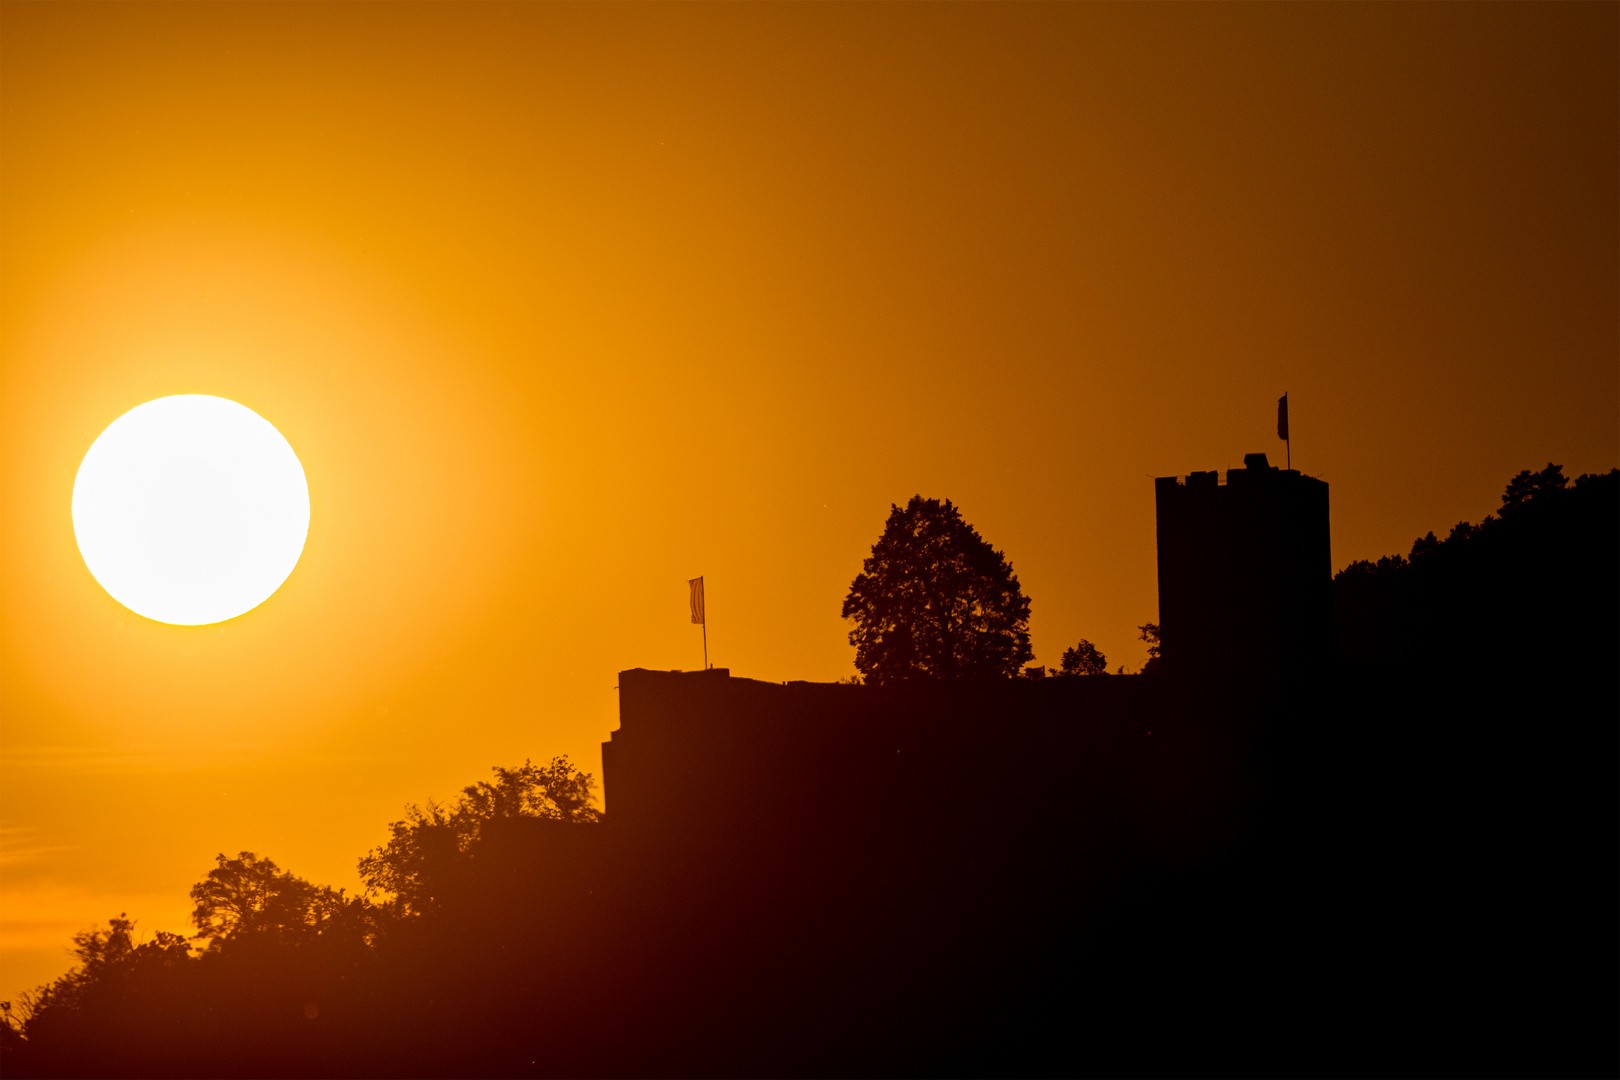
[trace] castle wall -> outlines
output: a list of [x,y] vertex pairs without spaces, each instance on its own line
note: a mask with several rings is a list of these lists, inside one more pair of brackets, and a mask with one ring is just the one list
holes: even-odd
[[839,865],[855,874],[909,860],[918,875],[980,859],[1029,872],[1065,874],[1081,862],[1105,861],[1118,851],[1170,851],[1213,841],[1240,802],[1245,771],[1240,729],[1215,698],[1147,676],[1107,676],[884,688],[838,684],[770,683],[730,677],[729,671],[666,672],[637,669],[620,673],[621,724],[602,749],[607,819],[616,832],[646,847],[648,856],[707,866],[719,875],[786,863]]

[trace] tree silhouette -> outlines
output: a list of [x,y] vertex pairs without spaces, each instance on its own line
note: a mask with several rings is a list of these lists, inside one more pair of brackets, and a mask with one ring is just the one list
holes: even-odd
[[[5,1032],[0,1048],[7,1057],[5,1075],[37,1075],[38,1062],[31,1067],[17,1057],[46,1046],[57,1059],[53,1075],[85,1075],[99,1070],[76,1061],[74,1057],[116,1031],[120,1036],[155,1019],[172,1000],[165,992],[197,964],[186,937],[162,931],[143,943],[135,938],[135,922],[122,913],[109,920],[105,929],[88,929],[73,935],[73,954],[79,963],[60,978],[21,995],[18,1009],[0,1002]],[[128,1044],[115,1036],[111,1041],[127,1050]]]
[[1108,675],[1108,664],[1106,656],[1094,644],[1082,638],[1076,646],[1068,649],[1063,654],[1057,675],[1064,676]]
[[273,861],[244,850],[234,860],[222,854],[216,856],[217,866],[190,890],[194,906],[192,918],[200,933],[217,943],[236,938],[258,936],[289,940],[319,934],[326,925],[341,917],[351,902],[344,899],[342,891],[315,885],[279,868]]
[[1140,670],[1140,674],[1150,674],[1156,671],[1160,664],[1161,647],[1160,628],[1156,623],[1148,622],[1138,627],[1140,640],[1146,643],[1147,647],[1148,658]]
[[11,1000],[0,1001],[0,1071],[7,1075],[17,1075],[18,1071],[13,1064],[20,1055],[25,1052],[26,1041],[22,1033],[24,1018],[17,1013]]
[[881,535],[844,601],[841,615],[856,622],[849,639],[856,648],[856,666],[868,683],[880,685],[915,679],[997,678],[1015,676],[1032,657],[1028,631],[1030,604],[1004,555],[981,538],[949,500],[926,499],[916,494],[904,509],[894,505]]
[[1500,512],[1504,518],[1510,517],[1532,501],[1538,501],[1541,506],[1567,490],[1567,481],[1562,472],[1562,466],[1549,463],[1546,468],[1538,472],[1523,470],[1510,480],[1502,497],[1503,506]]
[[573,766],[565,756],[556,757],[542,767],[528,761],[516,768],[494,767],[495,783],[482,781],[466,787],[452,805],[446,806],[430,800],[425,808],[408,804],[405,818],[389,825],[389,840],[360,859],[359,874],[369,893],[391,895],[400,915],[424,913],[464,869],[469,851],[489,823],[504,819],[530,818],[570,824],[592,823],[601,817],[591,804],[595,779]]

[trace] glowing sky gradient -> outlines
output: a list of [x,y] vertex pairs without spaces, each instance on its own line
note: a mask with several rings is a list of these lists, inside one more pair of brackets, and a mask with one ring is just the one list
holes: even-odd
[[[947,496],[1010,559],[1031,599],[1037,663],[1084,637],[1132,668],[1145,656],[1133,627],[1156,616],[1152,476],[1231,466],[1252,450],[1282,456],[1273,426],[1276,397],[1290,393],[1294,465],[1332,484],[1333,564],[1407,549],[1414,537],[1493,510],[1509,475],[1557,461],[1569,476],[1615,466],[1620,435],[1617,8],[1612,5],[751,6],[6,5],[0,20],[0,997],[64,971],[70,931],[125,910],[147,929],[184,929],[186,891],[219,853],[253,849],[311,880],[354,888],[354,863],[407,801],[447,795],[499,765],[566,752],[593,771],[615,716],[618,669],[698,667],[702,643],[686,612],[686,580],[706,576],[710,658],[751,678],[833,680],[854,671],[839,604],[894,501]],[[98,432],[139,403],[170,394],[218,394],[274,419],[308,473],[313,519],[297,574],[261,607],[218,627],[163,626],[128,615],[84,570],[68,513],[75,471]]]

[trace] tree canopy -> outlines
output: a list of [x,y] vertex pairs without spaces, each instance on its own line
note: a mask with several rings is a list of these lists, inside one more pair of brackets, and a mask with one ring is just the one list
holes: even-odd
[[[74,967],[61,977],[0,1005],[0,1075],[310,1075],[310,1054],[326,1053],[322,1075],[398,1075],[410,1052],[378,1065],[405,1040],[432,1031],[450,1009],[479,1015],[501,998],[516,970],[542,953],[567,994],[557,956],[599,883],[586,862],[558,850],[546,834],[588,831],[543,827],[596,821],[591,778],[560,756],[546,764],[494,769],[493,781],[469,785],[447,806],[410,807],[407,819],[390,826],[391,838],[362,861],[362,878],[394,901],[379,905],[303,879],[256,853],[221,854],[190,892],[196,935],[141,934],[125,913],[73,936]],[[447,918],[434,890],[453,882],[464,905]],[[320,1028],[343,1024],[344,1035],[327,1040]],[[459,1061],[473,1050],[447,1036]],[[499,990],[479,996],[491,970]],[[424,850],[445,858],[418,860]]]
[[921,679],[999,678],[1016,676],[1033,655],[1029,639],[1030,604],[1004,554],[987,543],[949,500],[926,499],[916,494],[903,509],[893,504],[883,532],[850,588],[841,612],[855,622],[849,641],[856,647],[856,666],[867,682],[878,685]]
[[216,855],[216,866],[190,892],[195,905],[192,918],[200,937],[207,937],[218,943],[234,938],[257,936],[287,940],[320,933],[324,926],[341,917],[350,902],[345,900],[340,890],[317,886],[286,871],[281,871],[274,861],[244,850],[235,858]]
[[591,804],[595,782],[592,776],[577,769],[566,757],[556,757],[542,767],[528,761],[516,768],[493,767],[495,782],[481,781],[466,787],[450,806],[430,801],[425,808],[409,804],[404,819],[389,824],[390,840],[360,859],[359,874],[371,894],[390,894],[403,914],[419,914],[432,906],[438,888],[454,876],[487,825],[495,820],[525,818],[575,824],[596,822],[600,815]]
[[1106,656],[1092,643],[1082,638],[1076,646],[1064,651],[1057,674],[1063,676],[1104,675],[1108,674],[1108,662]]

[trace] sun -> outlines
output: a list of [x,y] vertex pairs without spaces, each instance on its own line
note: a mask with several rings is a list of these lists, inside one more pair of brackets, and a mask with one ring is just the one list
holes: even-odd
[[177,625],[200,625],[223,622],[253,609],[270,597],[290,575],[303,551],[310,518],[308,486],[301,463],[289,443],[273,425],[240,403],[208,395],[180,395],[154,399],[125,413],[106,428],[86,452],[73,488],[72,515],[78,547],[93,578],[119,603],[150,620]]

